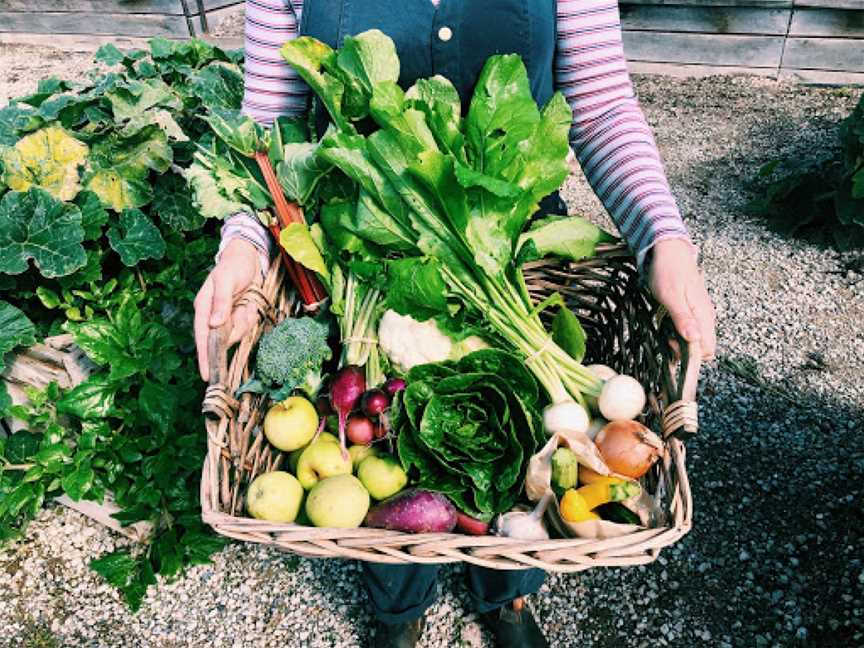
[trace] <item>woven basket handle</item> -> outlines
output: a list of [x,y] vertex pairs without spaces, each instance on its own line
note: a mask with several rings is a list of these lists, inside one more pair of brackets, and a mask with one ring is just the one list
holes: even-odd
[[698,430],[698,407],[696,397],[697,387],[701,366],[702,351],[700,341],[686,342],[676,331],[674,337],[677,341],[680,352],[680,358],[669,358],[664,378],[668,402],[663,410],[662,427],[664,439],[673,436],[683,440],[694,436]]

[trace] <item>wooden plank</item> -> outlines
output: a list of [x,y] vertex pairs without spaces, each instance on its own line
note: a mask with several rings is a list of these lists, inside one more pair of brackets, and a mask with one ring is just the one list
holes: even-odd
[[[135,37],[111,35],[51,34],[23,32],[0,32],[0,45],[29,45],[51,47],[73,52],[95,52],[102,44],[111,43],[120,49],[147,49],[149,37]],[[175,39],[178,37],[169,37]]]
[[[209,31],[216,30],[221,22],[239,13],[242,15],[244,11],[244,7],[241,3],[240,5],[230,5],[219,9],[211,10],[206,12],[207,26]],[[194,35],[198,37],[207,36],[202,30],[201,23],[197,15],[192,19]],[[242,38],[238,48],[243,48]]]
[[793,0],[620,0],[620,6],[631,5],[683,6],[696,7],[752,7],[775,8],[791,8],[793,5]]
[[783,46],[784,38],[779,36],[753,36],[667,33],[657,32],[624,31],[624,44],[625,54],[628,60],[668,63],[755,67],[779,67]]
[[[0,0],[0,10],[8,12],[21,12],[30,13],[50,11],[56,13],[115,13],[184,15],[182,0]],[[243,4],[243,0],[203,0],[205,13]],[[187,0],[189,15],[198,15],[199,11],[196,0]]]
[[79,14],[48,12],[34,13],[0,12],[0,31],[40,33],[145,36],[189,36],[185,17],[180,16],[171,16],[136,14],[97,13]]
[[758,68],[742,66],[720,66],[689,64],[644,62],[633,61],[628,63],[628,68],[632,74],[642,74],[659,75],[680,78],[702,78],[721,75],[726,76],[756,76],[770,78],[777,78],[777,68]]
[[860,40],[848,39],[816,38],[788,38],[786,45],[785,53],[783,57],[783,67],[789,69],[831,70],[855,72],[864,72],[864,44]]
[[863,0],[794,0],[794,7],[801,7],[828,8],[852,10],[861,10],[864,6]]
[[[111,13],[166,14],[183,15],[181,0],[30,0],[0,0],[0,9],[5,12],[21,12],[30,13],[43,12],[66,13]],[[196,7],[195,0],[189,0],[189,8]]]
[[864,86],[864,73],[860,73],[840,71],[812,70],[781,69],[779,79],[780,81],[810,85],[828,85],[832,86],[843,85],[847,85]]
[[795,36],[857,38],[864,38],[864,0],[861,1],[862,11],[855,11],[803,8],[794,11],[789,34]]
[[744,34],[785,35],[790,19],[791,9],[774,9],[723,7],[717,8],[670,6],[646,6],[621,6],[622,25],[624,29],[653,31],[711,33]]

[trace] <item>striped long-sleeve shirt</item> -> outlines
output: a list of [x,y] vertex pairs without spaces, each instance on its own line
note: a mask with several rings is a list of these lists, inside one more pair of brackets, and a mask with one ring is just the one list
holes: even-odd
[[[557,0],[557,38],[555,64],[555,86],[562,92],[574,112],[570,143],[587,179],[641,264],[648,250],[658,241],[669,238],[690,239],[666,178],[655,141],[636,98],[625,62],[617,0]],[[285,41],[297,36],[303,0],[246,0],[245,20],[245,90],[242,111],[264,125],[270,125],[277,116],[302,114],[308,107],[308,88],[277,51]],[[227,219],[222,229],[222,247],[234,237],[242,237],[251,242],[269,259],[272,244],[268,232],[250,215],[238,214]]]

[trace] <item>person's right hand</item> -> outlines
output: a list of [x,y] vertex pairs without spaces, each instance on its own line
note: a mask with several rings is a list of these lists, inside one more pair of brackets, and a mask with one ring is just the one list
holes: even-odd
[[257,313],[255,305],[250,303],[237,308],[233,308],[234,299],[251,285],[261,281],[258,250],[249,242],[239,238],[231,240],[222,252],[218,263],[210,273],[196,296],[194,303],[195,314],[194,321],[194,329],[200,375],[204,381],[209,381],[208,340],[211,329],[221,327],[229,317],[233,317],[229,344],[235,344],[257,321]]

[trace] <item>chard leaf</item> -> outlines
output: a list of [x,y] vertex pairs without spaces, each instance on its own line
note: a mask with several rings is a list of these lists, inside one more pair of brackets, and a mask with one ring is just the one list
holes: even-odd
[[205,119],[215,133],[224,143],[244,156],[251,157],[258,151],[267,150],[266,136],[263,127],[254,120],[236,110],[213,110]]
[[149,218],[138,209],[126,209],[120,215],[119,224],[111,227],[108,231],[107,236],[111,247],[119,254],[124,265],[131,267],[146,259],[160,259],[164,257],[166,247],[165,242],[158,229]]
[[238,212],[252,212],[247,204],[227,197],[222,193],[219,182],[212,170],[196,162],[182,172],[192,190],[193,202],[198,212],[205,218],[223,219]]
[[289,199],[297,202],[300,206],[305,207],[309,205],[320,180],[332,169],[331,165],[316,155],[317,145],[310,143],[290,143],[283,146],[282,161],[277,164],[275,169],[278,181]]
[[538,220],[518,239],[520,249],[530,243],[540,258],[550,255],[577,261],[594,256],[597,244],[616,240],[612,236],[586,219],[578,217],[552,215]]
[[88,147],[71,136],[61,127],[53,125],[30,134],[22,138],[12,147],[4,150],[0,156],[0,160],[4,169],[4,179],[9,188],[16,191],[26,191],[31,187],[40,187],[57,199],[67,201],[73,199],[80,189],[78,167],[84,163],[88,152]]
[[9,192],[0,201],[0,273],[20,274],[27,270],[27,262],[31,258],[43,276],[48,278],[59,277],[70,274],[85,264],[87,259],[82,243],[85,233],[81,223],[81,212],[77,206],[60,202],[41,189],[33,188],[25,193]]
[[281,231],[279,242],[283,249],[298,263],[322,276],[325,280],[329,280],[329,272],[320,251],[312,237],[308,226],[302,223],[291,223]]

